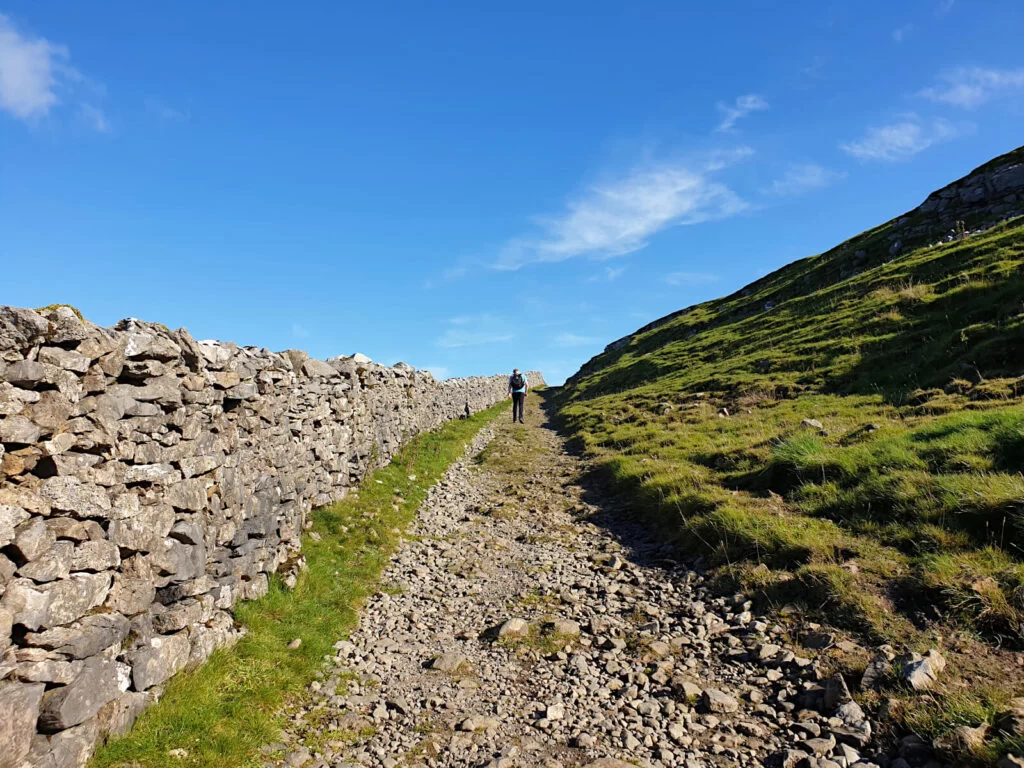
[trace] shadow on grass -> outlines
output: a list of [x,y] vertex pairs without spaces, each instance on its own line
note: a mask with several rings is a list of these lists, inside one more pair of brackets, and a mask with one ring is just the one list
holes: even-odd
[[[627,557],[635,563],[644,567],[658,567],[670,569],[690,568],[693,562],[686,563],[678,543],[678,530],[672,531],[669,525],[655,525],[651,515],[643,514],[628,497],[629,490],[615,484],[609,472],[597,466],[592,466],[573,481],[583,490],[582,500],[597,510],[588,517],[588,521],[605,529],[624,547]],[[557,401],[562,388],[550,387],[543,393],[541,411],[544,415],[543,427],[551,429],[566,438],[566,450],[575,456],[582,456],[582,448],[579,442],[561,428],[557,413],[558,407]]]

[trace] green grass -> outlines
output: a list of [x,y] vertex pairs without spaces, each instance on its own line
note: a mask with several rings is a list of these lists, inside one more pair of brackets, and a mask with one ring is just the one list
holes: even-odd
[[[934,246],[919,241],[894,260],[887,254],[894,220],[824,253],[790,264],[732,295],[682,310],[647,326],[588,362],[555,397],[561,424],[636,510],[692,554],[701,556],[725,584],[745,586],[769,605],[802,604],[807,612],[861,633],[868,639],[917,648],[936,623],[996,647],[1024,648],[1024,317],[1024,221],[1017,219],[965,240]],[[1023,693],[1019,678],[994,683]],[[802,423],[816,419],[824,429]]]
[[33,311],[40,313],[55,311],[61,308],[68,308],[75,314],[78,319],[84,323],[85,321],[84,317],[79,309],[73,305],[60,303],[57,303],[37,308]]
[[[902,606],[918,609],[921,598],[1002,642],[1024,643],[1024,596],[1019,584],[1024,547],[1024,384],[1024,223],[1010,224],[969,240],[921,250],[834,282],[835,262],[850,246],[789,266],[732,297],[700,305],[636,335],[624,347],[594,358],[558,397],[561,420],[617,483],[689,549],[717,564],[762,564],[798,577],[807,566],[846,566],[857,575],[851,589],[838,589],[825,604],[847,609],[859,628],[899,627]],[[977,572],[988,578],[982,599],[964,600],[964,581]],[[978,553],[997,549],[1008,561],[997,569],[979,569]],[[961,563],[958,569],[935,570],[936,553]],[[875,320],[898,306],[899,328]],[[857,593],[863,587],[879,598],[866,603]],[[777,302],[771,312],[757,311],[770,296]],[[815,418],[825,431],[801,424]]]
[[960,755],[959,765],[994,765],[1007,753],[1024,754],[1024,737],[1004,733],[997,727],[999,715],[1009,707],[1011,697],[1006,686],[983,685],[967,689],[962,686],[946,685],[937,690],[924,694],[912,695],[900,690],[889,691],[888,706],[894,719],[902,724],[905,729],[930,740],[939,739],[961,725],[972,728],[982,725],[991,727],[984,743],[967,755]]
[[[467,444],[481,427],[508,406],[505,402],[468,419],[450,422],[437,431],[417,436],[385,467],[377,470],[344,502],[313,512],[313,531],[321,535],[319,541],[305,535],[302,548],[309,566],[292,592],[276,576],[266,597],[237,606],[236,618],[249,632],[234,648],[218,650],[204,666],[173,678],[159,704],[146,711],[128,736],[113,740],[99,750],[91,766],[257,766],[261,747],[278,739],[283,722],[282,707],[300,698],[333,652],[334,643],[346,637],[356,622],[358,606],[377,588],[379,577],[405,526],[411,521],[430,488],[452,462],[462,456]],[[169,750],[185,749],[187,758],[171,757]],[[297,651],[286,648],[295,637],[303,640]]]

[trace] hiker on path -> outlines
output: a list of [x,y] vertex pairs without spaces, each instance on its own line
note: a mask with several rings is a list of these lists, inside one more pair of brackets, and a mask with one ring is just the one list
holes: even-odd
[[519,421],[520,423],[524,423],[523,417],[525,400],[529,385],[526,376],[516,368],[513,371],[508,384],[508,390],[509,394],[512,399],[512,418],[513,422]]

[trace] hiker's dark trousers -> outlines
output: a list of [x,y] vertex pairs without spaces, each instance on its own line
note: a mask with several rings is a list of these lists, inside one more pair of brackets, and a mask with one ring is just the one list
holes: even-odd
[[524,406],[526,395],[525,391],[524,393],[512,392],[512,421],[523,421]]

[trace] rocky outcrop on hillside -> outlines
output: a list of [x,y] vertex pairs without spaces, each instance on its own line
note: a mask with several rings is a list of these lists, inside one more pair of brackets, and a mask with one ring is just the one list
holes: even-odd
[[999,222],[1024,215],[1024,148],[998,158],[945,187],[930,194],[920,206],[894,221],[889,238],[894,244],[890,255],[895,255],[906,248],[908,243],[933,242],[948,242],[966,235],[987,230]]
[[320,361],[294,349],[282,352],[193,339],[187,332],[130,319],[106,330],[83,320],[69,306],[37,311],[0,306],[0,767],[83,765],[98,738],[125,731],[177,671],[203,662],[215,648],[239,637],[231,611],[236,602],[264,594],[270,574],[286,570],[286,583],[301,565],[300,536],[310,509],[340,499],[370,469],[386,463],[410,436],[494,404],[507,394],[503,376],[440,381],[407,365],[377,366],[361,356]]
[[957,218],[964,220],[980,219],[988,222],[1024,215],[1024,152],[990,168],[985,167],[930,195],[915,212],[924,215],[934,214],[940,226],[949,223],[955,224]]

